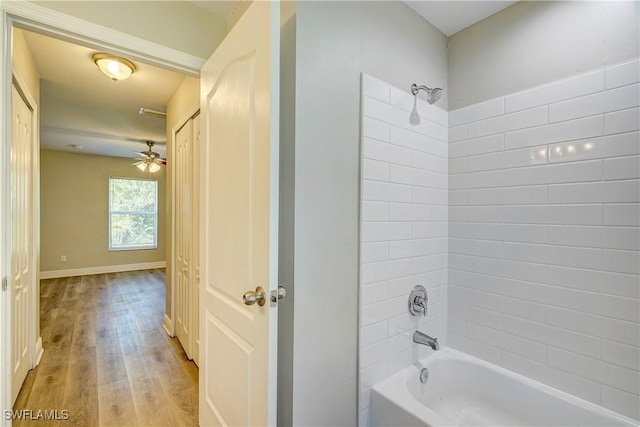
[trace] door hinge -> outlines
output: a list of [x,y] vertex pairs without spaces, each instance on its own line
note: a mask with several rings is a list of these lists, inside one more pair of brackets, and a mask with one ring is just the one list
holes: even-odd
[[6,275],[2,280],[2,290],[5,291],[7,290],[8,286],[8,279]]

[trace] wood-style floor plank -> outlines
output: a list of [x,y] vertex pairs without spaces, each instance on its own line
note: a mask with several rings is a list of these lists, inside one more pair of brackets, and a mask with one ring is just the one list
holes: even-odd
[[41,281],[41,333],[45,351],[39,366],[29,372],[14,406],[14,410],[31,410],[34,414],[39,410],[68,410],[69,420],[16,420],[13,425],[22,427],[27,426],[194,426],[198,425],[198,370],[196,365],[188,359],[177,339],[168,337],[162,328],[165,303],[164,270],[142,271],[45,280]]

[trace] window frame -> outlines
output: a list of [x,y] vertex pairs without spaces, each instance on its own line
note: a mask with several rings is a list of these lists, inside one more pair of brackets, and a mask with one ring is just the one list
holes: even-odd
[[[158,247],[158,179],[152,179],[132,177],[126,177],[110,176],[108,183],[108,251],[111,252],[137,250],[156,250]],[[154,208],[153,212],[147,211],[112,211],[112,181],[114,180],[145,181],[154,182],[155,186],[154,204]],[[112,214],[129,215],[146,215],[153,216],[154,229],[153,244],[120,247],[114,247],[112,240]]]

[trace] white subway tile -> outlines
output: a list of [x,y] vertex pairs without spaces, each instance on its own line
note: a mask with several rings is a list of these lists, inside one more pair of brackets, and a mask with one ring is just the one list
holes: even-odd
[[375,242],[406,239],[411,238],[412,231],[412,227],[410,223],[398,222],[366,222],[362,224],[362,242]]
[[412,129],[416,132],[427,136],[434,139],[447,143],[448,139],[448,128],[443,125],[427,119],[422,119],[418,125],[413,125]]
[[627,204],[604,204],[604,225],[623,226],[640,226],[640,204],[636,203],[629,203]]
[[501,339],[501,335],[500,331],[495,329],[486,327],[473,322],[467,322],[467,337],[477,341],[486,343],[494,345],[499,345]]
[[402,184],[412,184],[413,180],[413,170],[411,167],[395,165],[390,165],[389,172],[389,180],[392,182]]
[[370,180],[389,181],[389,164],[384,162],[377,161],[368,159],[364,159],[362,169],[362,178],[365,179]]
[[546,278],[546,265],[508,260],[503,260],[502,264],[503,268],[503,277],[508,278],[536,281],[537,282],[544,282]]
[[624,250],[602,249],[602,270],[631,274],[640,274],[640,253],[636,250],[628,251],[630,250]]
[[448,169],[450,174],[456,174],[460,173],[467,172],[467,160],[466,156],[461,158],[449,159],[448,164]]
[[546,225],[508,224],[502,224],[503,232],[503,240],[506,242],[540,243],[547,243],[548,239],[548,229]]
[[362,72],[362,83],[363,95],[371,97],[389,103],[389,97],[390,85],[376,78]]
[[361,348],[370,346],[383,340],[387,337],[387,321],[382,321],[380,322],[371,324],[367,326],[362,326],[360,330],[360,346]]
[[640,394],[640,379],[637,371],[634,371],[574,353],[552,347],[549,347],[547,363],[552,366],[601,383],[610,386],[615,387],[624,391],[635,394]]
[[554,122],[563,121],[621,110],[636,107],[640,104],[640,85],[635,85],[627,86],[564,101],[549,105],[549,121]]
[[505,147],[505,137],[502,133],[497,135],[493,135],[451,143],[449,145],[449,154],[450,158],[453,158],[502,151]]
[[449,221],[449,237],[454,237],[463,238],[467,237],[467,225],[466,223],[458,222],[451,221],[450,223]]
[[568,225],[562,226],[549,226],[549,243],[559,245],[617,249],[640,250],[640,232],[639,228],[621,227],[574,226]]
[[600,115],[546,125],[505,133],[505,149],[513,149],[581,139],[593,137],[602,135],[604,130],[604,117]]
[[617,273],[555,266],[548,266],[548,283],[553,285],[567,287],[605,294],[636,298],[640,298],[640,289],[637,276]]
[[369,388],[381,381],[387,377],[387,365],[386,361],[384,361],[364,369],[360,370],[360,388],[363,389]]
[[542,204],[547,203],[548,199],[547,192],[547,186],[543,185],[538,186],[529,186],[507,187],[501,188],[501,204],[507,205],[530,204]]
[[395,126],[391,126],[390,131],[390,142],[393,144],[419,151],[434,154],[444,158],[447,158],[447,144],[430,137],[411,130],[405,129]]
[[363,110],[364,116],[370,117],[393,125],[407,129],[411,129],[411,125],[409,120],[410,116],[410,113],[387,103],[367,96],[365,96],[363,102]]
[[497,347],[476,341],[454,333],[451,333],[448,337],[449,345],[453,348],[498,365],[501,363],[501,350]]
[[422,222],[418,223],[413,223],[413,238],[424,238],[443,237],[447,237],[448,228],[446,222]]
[[367,347],[361,348],[359,356],[359,366],[361,370],[384,361],[388,358],[388,344],[387,340],[385,340]]
[[538,263],[549,263],[549,246],[545,245],[541,245],[520,243],[516,243],[504,242],[503,247],[504,251],[503,258],[511,260]]
[[359,409],[361,417],[366,416],[367,418],[366,422],[363,422],[362,418],[359,419],[359,427],[369,427],[368,414],[365,415],[364,412],[368,412],[368,409],[370,404],[370,400],[371,388],[361,389],[359,395]]
[[362,182],[362,199],[365,201],[384,201],[407,202],[411,201],[411,185],[406,185],[366,180]]
[[534,147],[529,148],[492,153],[468,157],[467,164],[467,168],[469,172],[498,169],[516,168],[533,165],[546,164],[547,155],[546,148]]
[[361,262],[366,263],[379,261],[383,261],[389,259],[389,242],[378,242],[374,243],[361,243]]
[[427,153],[415,152],[413,154],[413,167],[426,170],[447,174],[448,172],[448,163],[447,159]]
[[[466,205],[467,203],[467,190],[450,190],[449,195],[449,204],[451,207],[458,206]],[[450,220],[454,220],[451,218],[450,216]]]
[[504,97],[484,102],[449,112],[449,124],[452,126],[456,126],[495,116],[502,115],[504,112]]
[[640,341],[640,329],[638,323],[604,317],[592,314],[555,307],[547,306],[547,323],[550,325],[573,331],[598,337],[626,344],[637,346]]
[[[640,178],[640,156],[628,156],[630,157],[625,157],[609,159],[604,159],[604,180],[629,179],[635,179]],[[632,200],[637,194],[637,193],[629,195]]]
[[558,204],[587,203],[609,203],[632,202],[640,202],[640,181],[636,180],[625,180],[623,181],[612,181],[551,185],[548,187],[549,195],[549,203]]
[[606,88],[609,89],[636,83],[640,80],[640,64],[638,60],[635,60],[606,69]]
[[390,126],[389,124],[379,120],[373,119],[369,117],[363,117],[363,137],[368,138],[374,139],[387,142],[390,140]]
[[520,280],[507,279],[503,279],[501,293],[508,296],[538,303],[545,304],[548,302],[549,298],[547,294],[550,287],[536,283]]
[[592,204],[590,205],[553,205],[545,206],[531,205],[527,206],[523,205],[504,206],[504,221],[508,223],[525,224],[556,224],[579,225],[602,225],[602,205],[598,204]]
[[447,127],[449,126],[449,115],[448,111],[444,109],[437,105],[428,105],[427,103],[429,109],[431,110],[429,115],[430,119],[434,121]]
[[589,161],[548,165],[505,170],[504,175],[505,184],[511,186],[562,183],[568,183],[590,181],[598,181],[602,179],[603,175],[603,164],[601,160],[593,160]]
[[502,296],[491,293],[481,291],[470,288],[466,288],[466,303],[470,305],[493,311],[500,312],[503,305],[502,300]]
[[602,340],[602,360],[637,371],[640,369],[640,348],[605,340]]
[[449,130],[449,143],[455,142],[467,139],[468,138],[467,133],[467,125],[459,125],[461,126],[450,127]]
[[498,187],[504,185],[504,172],[500,170],[498,171],[491,171],[459,174],[449,176],[449,188],[453,190],[479,188]]
[[546,306],[543,304],[525,300],[503,296],[502,299],[503,306],[500,311],[504,314],[525,319],[531,320],[535,322],[546,322]]
[[412,154],[410,150],[392,144],[371,139],[364,138],[363,156],[365,159],[369,159],[401,165],[408,166],[412,166]]
[[426,111],[423,111],[422,106],[427,103],[419,99],[408,92],[397,88],[391,85],[390,92],[390,96],[389,103],[406,111],[411,112],[414,107],[414,101],[416,106],[416,107],[421,116],[424,114],[426,117]]
[[544,343],[547,337],[547,330],[548,326],[545,324],[507,315],[503,315],[502,331],[524,338]]
[[590,335],[582,334],[555,327],[548,327],[547,332],[547,344],[559,348],[571,351],[576,353],[595,358],[599,358],[601,353],[601,340]]
[[505,112],[511,112],[539,106],[600,91],[604,89],[604,70],[591,73],[567,79],[510,95],[505,97]]
[[385,202],[362,201],[362,221],[383,221],[389,219],[389,204]]
[[389,319],[406,311],[406,298],[400,297],[362,306],[361,316],[362,314],[361,325],[366,326],[385,320]]
[[526,357],[524,357],[504,351],[502,355],[502,365],[506,368],[527,376],[531,378],[548,384],[554,387],[589,401],[599,403],[600,399],[599,384],[575,375],[570,374],[560,370],[552,368],[542,363],[535,362]]
[[412,202],[415,203],[447,206],[449,197],[447,190],[445,189],[423,187],[419,187],[415,186],[417,187],[412,187]]
[[543,106],[537,108],[521,111],[471,123],[468,126],[468,137],[472,138],[526,128],[547,124],[548,120],[548,106]]
[[544,344],[504,332],[501,333],[500,347],[512,353],[521,355],[533,360],[540,362],[546,362],[546,347]]
[[390,203],[390,221],[428,221],[433,219],[435,207],[436,206],[403,203]]
[[624,392],[614,388],[612,388],[602,385],[601,388],[601,399],[600,404],[604,407],[632,418],[636,420],[640,418],[640,397],[637,395]]
[[477,223],[473,222],[467,224],[467,237],[473,239],[496,240],[503,240],[503,230],[504,224],[494,223]]
[[605,126],[604,128],[605,134],[614,134],[626,132],[636,131],[640,130],[640,108],[637,107],[605,114]]
[[502,204],[502,188],[490,188],[488,189],[483,189],[463,190],[466,191],[467,204],[472,205],[498,205]]
[[445,174],[425,170],[417,169],[413,169],[411,172],[412,185],[416,185],[426,187],[445,189],[448,188],[448,176]]
[[632,155],[636,155],[640,153],[640,134],[635,132],[623,134],[614,135],[595,138],[558,144],[549,145],[549,162],[553,163],[577,161],[583,160],[605,158]]

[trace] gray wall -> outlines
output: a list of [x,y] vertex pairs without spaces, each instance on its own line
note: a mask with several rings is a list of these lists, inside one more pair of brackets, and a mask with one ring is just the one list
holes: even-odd
[[360,73],[365,72],[397,86],[407,88],[413,83],[447,87],[447,46],[445,37],[401,2],[298,2],[297,7],[296,32],[295,207],[295,287],[293,385],[293,425],[311,425],[354,426],[357,418],[357,381],[358,285],[358,267],[360,95]]
[[640,39],[640,3],[636,1],[604,2],[522,1],[456,34],[449,38],[449,109],[452,110],[595,69],[620,62],[638,55]]

